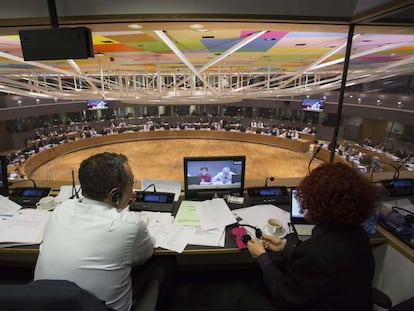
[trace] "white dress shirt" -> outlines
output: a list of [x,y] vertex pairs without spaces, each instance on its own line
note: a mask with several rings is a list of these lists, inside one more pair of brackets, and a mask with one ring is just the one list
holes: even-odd
[[132,290],[130,273],[132,264],[142,264],[153,254],[154,240],[149,234],[146,226],[138,214],[125,209],[119,212],[113,207],[105,203],[84,198],[65,201],[54,210],[48,222],[35,269],[34,279],[63,279],[72,281],[106,302],[107,306],[120,311],[130,310],[132,303]]

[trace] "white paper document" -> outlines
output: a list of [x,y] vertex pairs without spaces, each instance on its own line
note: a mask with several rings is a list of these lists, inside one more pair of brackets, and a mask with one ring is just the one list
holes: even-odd
[[179,180],[159,179],[150,179],[142,178],[141,183],[141,191],[152,185],[154,185],[157,192],[164,192],[173,193],[175,194],[174,199],[174,201],[178,201],[181,193],[181,183]]
[[175,251],[175,252],[182,253],[185,248],[192,237],[195,233],[196,229],[192,227],[177,226],[173,224],[161,225],[158,226],[163,227],[158,230],[156,238],[156,246],[159,247]]
[[257,205],[245,208],[238,209],[233,211],[233,214],[237,215],[242,219],[241,223],[249,224],[250,225],[255,226],[263,230],[269,218],[276,218],[280,220],[283,224],[285,230],[288,230],[288,224],[290,221],[290,213],[280,208],[270,204],[266,204],[262,205]]
[[414,213],[414,206],[409,199],[405,198],[401,199],[398,199],[385,202],[383,202],[383,206],[382,213],[386,215],[392,212],[392,208],[395,207],[400,208],[402,209],[397,211],[401,213],[404,215],[409,214],[403,210],[405,210],[410,211],[408,212]]
[[11,217],[21,209],[21,206],[13,201],[4,196],[0,195],[0,217]]
[[212,229],[223,228],[228,225],[236,223],[236,219],[224,199],[218,198],[217,199],[207,200],[199,203],[197,209],[197,213],[199,217],[200,221],[200,225],[203,230],[210,230]]
[[211,246],[215,246],[224,247],[225,241],[225,228],[222,228],[203,231],[201,227],[196,227],[196,229],[195,233],[190,240],[188,244],[194,245]]
[[32,209],[22,209],[8,220],[1,223],[0,232],[0,246],[4,247],[9,246],[9,243],[14,245],[19,244],[24,244],[28,245],[41,243],[43,239],[43,235],[45,227],[51,213],[49,211]]

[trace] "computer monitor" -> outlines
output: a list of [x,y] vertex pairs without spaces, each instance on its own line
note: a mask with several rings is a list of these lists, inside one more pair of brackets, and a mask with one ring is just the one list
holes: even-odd
[[302,109],[305,111],[313,111],[317,112],[325,110],[324,109],[324,100],[322,99],[309,99],[307,98],[303,100],[302,105]]
[[4,196],[8,196],[9,195],[8,190],[8,175],[7,166],[8,164],[7,157],[3,155],[0,155],[0,194]]
[[87,108],[88,110],[92,110],[107,109],[108,107],[108,101],[103,99],[90,99],[88,100],[87,101]]
[[217,197],[221,197],[228,195],[243,196],[246,156],[215,156],[213,157],[184,157],[184,183],[185,197],[189,199],[209,199]]

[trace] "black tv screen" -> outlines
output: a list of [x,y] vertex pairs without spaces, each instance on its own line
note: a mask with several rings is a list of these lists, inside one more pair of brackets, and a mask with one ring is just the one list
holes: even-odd
[[106,109],[108,108],[108,101],[103,99],[89,99],[91,100],[87,100],[87,106],[88,110]]
[[185,197],[195,199],[209,199],[226,195],[232,195],[243,196],[245,172],[245,164],[246,160],[245,156],[217,156],[213,157],[184,157],[184,181]]
[[7,157],[3,155],[0,155],[0,194],[4,196],[8,196],[8,177],[7,166],[8,164]]
[[309,99],[307,98],[303,100],[302,105],[302,109],[306,111],[323,111],[324,107],[324,100],[322,99]]

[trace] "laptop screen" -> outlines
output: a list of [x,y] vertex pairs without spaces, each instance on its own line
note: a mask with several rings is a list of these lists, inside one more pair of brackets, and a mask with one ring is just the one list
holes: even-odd
[[301,213],[300,210],[301,209],[299,200],[296,199],[297,189],[293,188],[291,190],[291,217],[294,218],[304,219],[304,214]]
[[292,188],[291,191],[291,223],[294,227],[299,236],[310,236],[314,227],[314,223],[310,222],[305,218],[305,214],[300,213],[301,209],[301,208],[299,200],[296,198],[297,190],[296,188]]
[[304,214],[301,213],[301,206],[299,200],[296,198],[297,190],[296,188],[291,188],[291,209],[290,207],[291,215],[291,223],[294,224],[315,224],[312,222],[308,221],[305,217],[306,213]]

